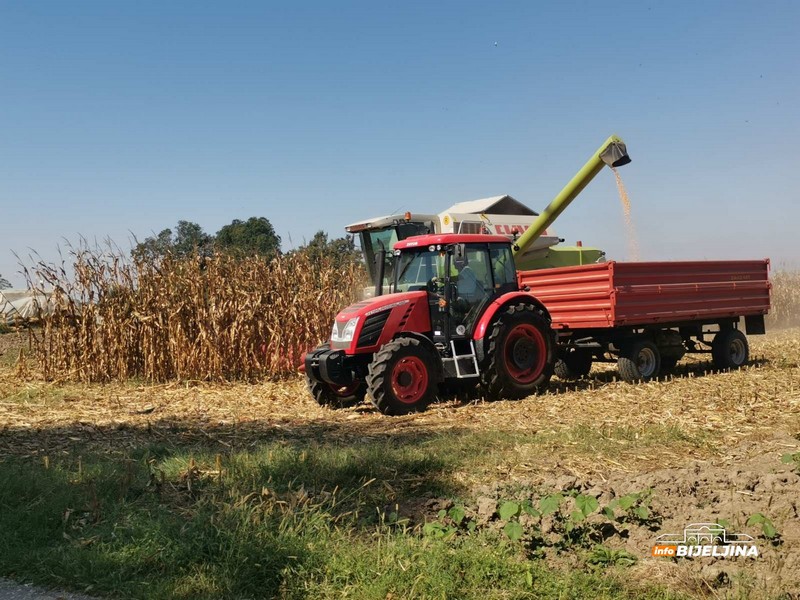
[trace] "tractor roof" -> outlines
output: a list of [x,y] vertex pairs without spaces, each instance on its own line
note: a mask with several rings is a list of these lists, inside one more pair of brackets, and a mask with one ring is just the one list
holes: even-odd
[[395,244],[394,248],[400,250],[410,248],[422,247],[432,245],[442,245],[464,243],[498,243],[509,244],[510,241],[508,237],[498,235],[478,234],[432,234],[430,235],[413,236],[400,241]]

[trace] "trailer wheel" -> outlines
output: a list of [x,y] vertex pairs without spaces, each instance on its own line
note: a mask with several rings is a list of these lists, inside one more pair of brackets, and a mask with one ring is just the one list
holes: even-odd
[[377,352],[370,365],[367,380],[367,387],[373,404],[383,413],[389,415],[400,415],[424,409],[436,395],[436,374],[434,369],[435,359],[419,340],[412,338],[398,338],[387,343]]
[[652,342],[648,340],[641,340],[632,343],[618,359],[617,364],[620,375],[623,380],[630,383],[644,381],[648,381],[656,377],[659,373],[661,365],[661,357],[657,346]]
[[712,360],[715,367],[723,370],[732,369],[736,369],[746,364],[749,358],[749,345],[746,337],[739,329],[729,329],[718,332],[712,342]]
[[488,347],[484,367],[481,374],[481,381],[488,397],[518,399],[544,391],[552,375],[555,361],[555,336],[546,317],[533,306],[524,303],[508,307],[494,324],[488,338]]
[[591,370],[593,359],[591,352],[581,349],[575,349],[565,354],[555,363],[554,370],[556,376],[563,380],[572,380],[579,379],[588,375]]
[[318,381],[306,375],[307,386],[311,394],[319,405],[331,408],[344,408],[356,405],[365,399],[366,392],[366,384],[362,381],[357,381],[347,386],[339,386],[325,382]]

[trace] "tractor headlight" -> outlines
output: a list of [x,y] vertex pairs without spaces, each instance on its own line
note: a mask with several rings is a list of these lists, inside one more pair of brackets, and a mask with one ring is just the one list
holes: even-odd
[[331,337],[331,342],[350,342],[353,340],[359,319],[359,317],[356,317],[349,320],[343,328],[341,335],[339,335],[339,330],[338,323],[334,321]]

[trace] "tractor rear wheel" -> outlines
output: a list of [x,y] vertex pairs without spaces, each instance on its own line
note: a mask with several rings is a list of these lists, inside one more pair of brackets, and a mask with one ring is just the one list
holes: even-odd
[[623,380],[630,383],[648,381],[658,376],[661,366],[661,356],[657,346],[652,342],[648,340],[639,340],[631,344],[618,359],[617,364],[620,375]]
[[593,359],[592,353],[584,349],[574,349],[566,353],[555,363],[554,372],[561,380],[572,380],[579,379],[588,375],[591,370]]
[[737,369],[746,364],[749,358],[749,345],[746,336],[738,329],[723,330],[716,334],[712,342],[712,360],[715,367],[722,370],[733,369]]
[[491,399],[503,397],[513,399],[519,399],[545,390],[552,375],[555,361],[555,336],[550,326],[550,322],[540,310],[529,304],[522,303],[508,307],[494,323],[487,339],[488,345],[481,377],[487,397]]
[[374,405],[383,413],[389,415],[400,415],[422,410],[435,398],[437,385],[436,381],[435,358],[420,340],[412,338],[398,338],[387,343],[377,352],[369,366],[369,373],[366,379],[370,397]]

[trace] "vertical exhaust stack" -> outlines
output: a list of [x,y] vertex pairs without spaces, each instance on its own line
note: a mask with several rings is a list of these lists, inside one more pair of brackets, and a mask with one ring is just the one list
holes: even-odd
[[625,143],[618,136],[610,136],[600,147],[570,181],[542,212],[539,216],[514,244],[513,251],[515,256],[524,253],[529,246],[535,242],[563,211],[606,165],[613,168],[625,165],[631,162]]

